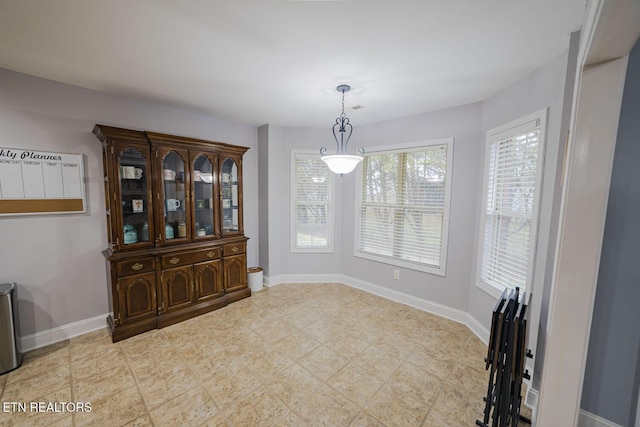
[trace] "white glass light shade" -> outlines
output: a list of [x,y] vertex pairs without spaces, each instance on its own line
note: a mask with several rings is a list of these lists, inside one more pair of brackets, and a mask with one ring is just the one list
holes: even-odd
[[332,172],[340,175],[345,174],[352,172],[363,158],[362,156],[350,155],[346,155],[336,154],[334,155],[326,155],[321,157],[321,160],[324,161]]

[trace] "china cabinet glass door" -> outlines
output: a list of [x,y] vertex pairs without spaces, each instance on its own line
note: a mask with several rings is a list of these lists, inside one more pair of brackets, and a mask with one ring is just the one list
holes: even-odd
[[241,212],[239,204],[239,200],[238,165],[233,158],[227,157],[222,163],[220,170],[221,201],[222,235],[236,233],[240,231]]
[[188,199],[188,179],[185,160],[187,156],[185,150],[161,150],[162,158],[162,168],[159,173],[162,180],[163,210],[162,220],[161,222],[164,228],[159,231],[162,233],[163,241],[166,243],[188,240],[190,232]]
[[150,174],[148,158],[148,149],[140,147],[124,146],[118,150],[117,170],[121,206],[111,211],[120,211],[120,221],[121,229],[118,237],[121,247],[142,247],[151,245],[153,234],[152,213],[150,185]]
[[214,215],[214,194],[216,194],[214,190],[215,183],[214,174],[214,161],[206,155],[195,153],[192,165],[193,197],[192,207],[194,214],[193,225],[194,223],[193,238],[197,240],[220,235],[215,226]]

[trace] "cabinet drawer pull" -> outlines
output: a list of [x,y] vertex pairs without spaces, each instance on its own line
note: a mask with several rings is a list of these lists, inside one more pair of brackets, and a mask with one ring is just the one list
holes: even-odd
[[140,263],[136,263],[130,267],[136,271],[138,271],[142,269],[144,265]]
[[233,247],[232,250],[232,252],[237,253],[239,250],[239,248],[237,247]]
[[169,262],[174,265],[178,263],[179,262],[179,258],[175,257],[171,258]]
[[207,251],[207,255],[209,258],[213,258],[215,254],[215,252],[213,251],[209,251],[208,253]]

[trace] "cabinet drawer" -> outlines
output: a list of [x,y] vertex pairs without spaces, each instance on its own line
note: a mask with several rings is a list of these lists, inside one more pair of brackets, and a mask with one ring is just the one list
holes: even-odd
[[196,252],[193,252],[194,261],[192,262],[196,263],[214,260],[216,259],[220,259],[221,255],[221,247],[215,247],[204,250],[200,250]]
[[207,249],[189,252],[176,253],[162,256],[161,261],[162,268],[164,269],[203,262],[220,258],[220,248],[217,247]]
[[152,257],[147,257],[124,261],[117,262],[116,267],[118,276],[125,276],[137,274],[154,271],[155,269],[155,259]]
[[228,256],[240,254],[245,253],[245,249],[246,245],[243,241],[242,243],[237,243],[227,244],[223,246],[223,252],[224,256]]

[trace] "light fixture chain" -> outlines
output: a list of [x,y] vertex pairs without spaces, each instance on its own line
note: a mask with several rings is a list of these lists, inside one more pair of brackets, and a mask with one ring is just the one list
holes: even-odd
[[355,167],[363,158],[364,151],[361,147],[357,152],[359,154],[352,156],[347,153],[347,146],[353,131],[353,127],[350,122],[345,113],[345,93],[352,88],[348,85],[339,85],[336,89],[342,93],[342,108],[340,116],[336,120],[332,128],[332,132],[336,143],[336,154],[331,155],[327,155],[325,146],[320,149],[321,158],[327,165],[332,172],[342,175],[351,172]]

